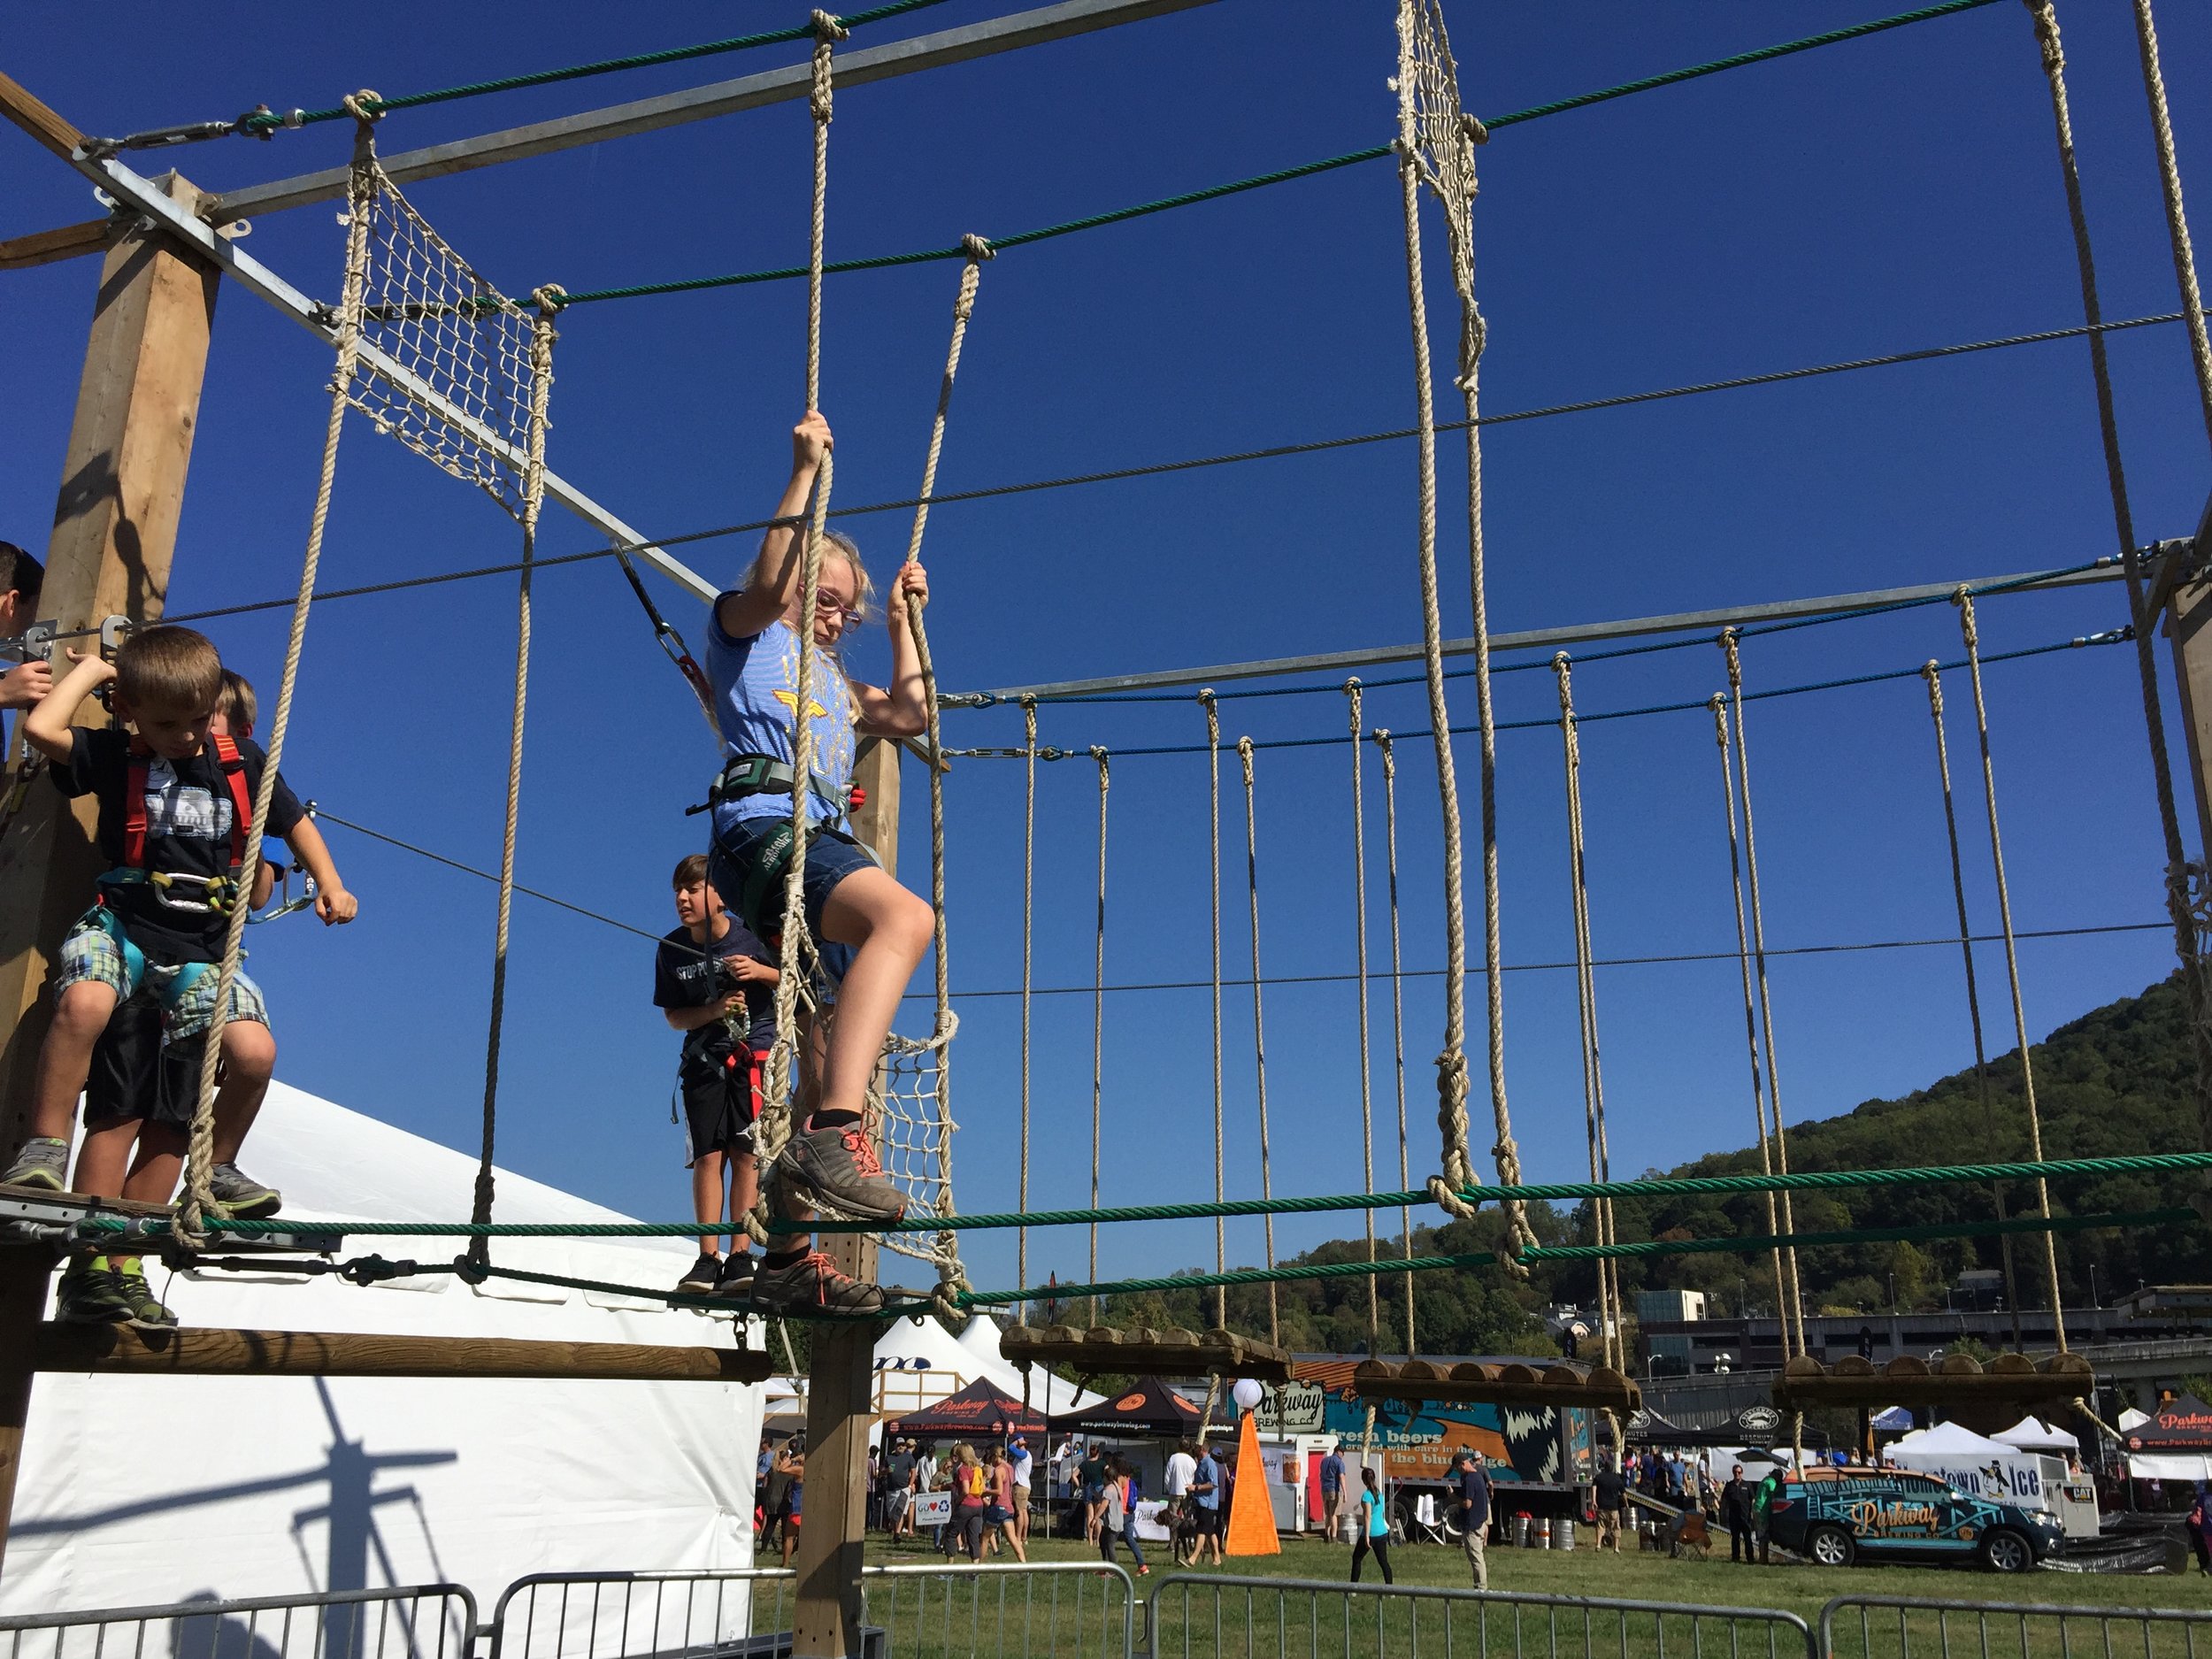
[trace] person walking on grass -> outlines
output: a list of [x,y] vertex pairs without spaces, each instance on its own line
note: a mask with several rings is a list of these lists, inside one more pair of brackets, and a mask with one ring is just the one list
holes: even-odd
[[1492,1509],[1492,1486],[1480,1453],[1469,1447],[1459,1450],[1452,1485],[1463,1548],[1476,1590],[1487,1590],[1486,1536]]
[[1388,1556],[1390,1529],[1386,1503],[1373,1467],[1363,1465],[1361,1471],[1363,1489],[1358,1497],[1360,1524],[1351,1561],[1350,1582],[1359,1583],[1364,1560],[1371,1550],[1386,1586],[1395,1583]]

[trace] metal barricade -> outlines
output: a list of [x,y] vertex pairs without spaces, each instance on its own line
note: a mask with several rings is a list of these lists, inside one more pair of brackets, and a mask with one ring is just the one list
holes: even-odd
[[1805,1620],[1786,1611],[1709,1605],[1238,1576],[1178,1574],[1160,1580],[1152,1590],[1148,1617],[1149,1659],[1246,1659],[1253,1656],[1362,1659],[1817,1659]]
[[[712,1571],[546,1574],[519,1579],[503,1594],[494,1611],[488,1659],[780,1659],[790,1651],[796,1576],[789,1570],[776,1568]],[[1051,1655],[1056,1659],[1132,1659],[1136,1623],[1134,1585],[1119,1566],[1091,1563],[972,1565],[902,1564],[864,1568],[867,1653],[888,1659],[985,1659],[1001,1655]],[[157,1655],[106,1655],[100,1659],[159,1659]]]
[[788,1652],[795,1572],[783,1567],[711,1571],[541,1574],[518,1579],[503,1593],[494,1610],[488,1659],[641,1659],[646,1655],[703,1659],[772,1659]]
[[1137,1605],[1133,1580],[1118,1564],[1094,1562],[949,1565],[896,1564],[863,1569],[867,1623],[883,1631],[887,1659],[995,1659],[1001,1655],[1044,1659],[1130,1659],[1134,1650]]
[[468,1590],[454,1585],[438,1585],[292,1596],[227,1600],[211,1597],[160,1606],[0,1617],[0,1659],[469,1659],[476,1627],[476,1605]]
[[1828,1601],[1819,1615],[1817,1659],[2212,1659],[2212,1611],[1863,1596],[1842,1596]]

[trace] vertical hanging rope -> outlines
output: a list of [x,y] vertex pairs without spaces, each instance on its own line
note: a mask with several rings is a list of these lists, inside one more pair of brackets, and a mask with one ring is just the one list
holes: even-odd
[[[1248,884],[1252,966],[1256,1084],[1263,1198],[1271,1198],[1271,1147],[1269,1120],[1257,881],[1254,745],[1249,736],[1240,736],[1236,744],[1244,792],[1248,858]],[[1270,1342],[1279,1343],[1279,1286],[1271,1279],[1268,1283]],[[1276,1263],[1272,1212],[1263,1216],[1265,1264],[1271,1272]]]
[[[1951,778],[1939,664],[1932,658],[1920,671],[1928,687],[1931,716],[1933,727],[1974,1053],[1975,1075],[1987,1141],[1987,1156],[1995,1156],[2000,1141],[1987,1071],[1984,1035]],[[2011,1234],[2000,1234],[2007,1301],[2012,1310],[2016,1348],[2022,1345],[2017,1286]],[[2001,1225],[2008,1214],[2005,1183],[1995,1180],[1990,1185],[1995,1218]]]
[[1417,443],[1417,549],[1427,706],[1434,742],[1441,811],[1446,951],[1443,1048],[1437,1063],[1442,1174],[1431,1183],[1432,1198],[1453,1215],[1469,1218],[1478,1212],[1457,1195],[1478,1180],[1467,1156],[1467,1134],[1464,989],[1465,972],[1463,834],[1441,652],[1442,635],[1437,568],[1436,421],[1421,249],[1420,201],[1421,165],[1417,115],[1418,73],[1412,0],[1401,0],[1398,19],[1400,128],[1397,141],[1416,384]]
[[[491,1221],[495,1194],[494,1164],[497,1102],[520,796],[533,621],[532,579],[537,530],[542,503],[545,453],[557,290],[541,287],[534,296],[537,308],[530,345],[531,396],[521,505],[522,549],[518,582],[516,659],[487,1044],[480,1163],[474,1182],[472,1222]],[[480,1235],[469,1240],[468,1259],[480,1265],[488,1260],[488,1239]]]
[[[818,472],[803,547],[794,709],[792,843],[783,895],[780,971],[775,999],[778,1035],[770,1060],[768,1096],[781,1110],[763,1113],[761,1161],[771,1162],[789,1131],[797,1092],[797,1009],[803,964],[803,880],[809,838],[814,742],[810,710],[817,653],[812,633],[826,518],[833,480],[833,453],[826,452]],[[804,402],[809,411],[819,410],[828,127],[833,118],[832,46],[847,33],[829,13],[818,10],[811,14],[816,35],[810,103],[814,131]]]
[[[2000,827],[1974,605],[1970,591],[1962,586],[1955,595],[1974,702],[1994,876],[2011,1002],[2021,1064],[2023,1090],[2030,1135],[2031,1160],[2041,1164],[2044,1156],[2029,1037],[2025,1018]],[[2044,1233],[2047,1279],[2057,1346],[2062,1353],[2068,1348],[2054,1234]],[[2037,1178],[2038,1213],[2047,1218],[2051,1214],[2047,1180]]]
[[[1575,936],[1588,1163],[1593,1182],[1610,1180],[1594,989],[1594,956],[1589,917],[1578,722],[1572,698],[1570,656],[1562,650],[1553,659],[1560,706],[1569,841],[1571,893]],[[1625,1371],[1615,1349],[1619,1327],[1616,1314],[1617,1294],[1611,1258],[1601,1258],[1596,1264],[1601,1351],[1606,1365]],[[1601,1196],[1592,1201],[1593,1240],[1602,1248],[1616,1241],[1611,1200]]]
[[[1767,1095],[1778,1172],[1789,1173],[1786,1133],[1781,1101],[1771,1000],[1764,947],[1762,890],[1757,858],[1738,634],[1733,628],[1724,630],[1721,641],[1727,666],[1734,718],[1733,738],[1739,796],[1742,811],[1744,869],[1749,901],[1752,958],[1756,975],[1761,1032],[1766,1056]],[[1785,1246],[1783,1255],[1790,1294],[1782,1317],[1792,1325],[1796,1353],[1805,1353],[1801,1282],[1794,1246]],[[1780,1197],[1783,1233],[1794,1233],[1793,1197],[1786,1189]]]
[[2212,339],[2208,339],[2206,320],[2185,211],[2151,0],[2133,0],[2140,63],[2151,115],[2175,268],[2208,435],[2212,439]]
[[[1108,796],[1110,785],[1110,756],[1104,748],[1093,746],[1089,751],[1098,768],[1098,878],[1094,951],[1093,1091],[1092,1106],[1090,1205],[1094,1210],[1100,1206],[1102,1099],[1103,976],[1107,905]],[[1098,1253],[1098,1225],[1094,1220],[1089,1226],[1089,1282],[1099,1282]],[[1090,1298],[1091,1325],[1097,1325],[1100,1318],[1100,1300],[1095,1294]]]
[[[1379,728],[1372,734],[1380,756],[1385,788],[1386,844],[1386,887],[1390,923],[1394,1073],[1401,1191],[1410,1191],[1410,1157],[1406,1093],[1402,959],[1398,884],[1398,848],[1394,754],[1392,733]],[[1405,1349],[1409,1360],[1416,1356],[1414,1276],[1409,1269],[1402,1277]],[[1414,1255],[1409,1208],[1401,1206],[1401,1237],[1402,1258],[1410,1263]]]
[[[2212,1148],[2212,988],[2207,982],[2204,956],[2208,922],[2203,867],[2186,856],[2170,768],[2153,639],[2155,618],[2149,615],[2118,434],[2095,268],[2070,121],[2059,28],[2051,0],[2025,0],[2034,25],[2051,98],[2055,137],[2083,297],[2101,436],[2117,540],[2134,626],[2138,673],[2166,861],[2166,900],[2189,1013],[2196,1059],[2200,1143]],[[2203,365],[2208,350],[2198,344],[2203,327],[2200,304],[2192,328],[2193,351]],[[2200,380],[2208,429],[2212,431],[2212,383]],[[2155,67],[2154,35],[2144,43],[2148,68]],[[2212,1211],[2212,1196],[2200,1190],[2196,1200],[2200,1209]],[[2170,200],[2170,217],[2178,208],[2177,175]],[[2194,266],[2177,242],[2177,264]]]
[[[1022,983],[1020,1018],[1020,1106],[1018,1210],[1027,1212],[1030,1146],[1034,864],[1038,718],[1035,698],[1025,695],[1021,700],[1025,733],[1025,828],[1023,883]],[[1018,1283],[1027,1285],[1026,1259],[1027,1228],[1018,1229]]]
[[[1211,988],[1215,1201],[1218,1205],[1225,1197],[1224,1120],[1224,1051],[1222,1001],[1222,928],[1221,924],[1219,721],[1215,691],[1208,687],[1197,694],[1207,720],[1210,779],[1211,902]],[[1225,1272],[1225,1225],[1223,1217],[1216,1216],[1217,1272]],[[1225,1328],[1225,1286],[1216,1287],[1216,1324]]]
[[[1356,676],[1345,681],[1351,750],[1352,854],[1357,990],[1357,1021],[1364,1191],[1375,1191],[1372,1112],[1363,783],[1363,687]],[[1371,1357],[1379,1353],[1379,1292],[1376,1274],[1367,1276],[1369,1344]],[[1378,1257],[1372,1208],[1363,1210],[1367,1259],[1371,1264]]]
[[[1775,1167],[1764,1104],[1765,1089],[1758,1033],[1749,941],[1743,893],[1740,846],[1739,841],[1728,700],[1725,694],[1715,693],[1708,703],[1715,718],[1716,739],[1723,765],[1724,801],[1733,903],[1755,1125],[1763,1175],[1773,1175]],[[1771,1251],[1778,1321],[1784,1359],[1790,1357],[1789,1329],[1786,1317],[1787,1281],[1779,1246]],[[1763,1194],[1768,1234],[1775,1237],[1781,1232],[1774,1194]]]
[[[370,221],[380,182],[373,155],[373,116],[364,110],[377,96],[365,90],[344,100],[356,122],[355,145],[349,180],[345,263],[336,322],[332,394],[315,496],[266,750],[239,878],[241,895],[251,895],[283,750],[334,489],[335,466],[347,399],[357,361],[362,310],[370,255]],[[188,1248],[205,1244],[204,1222],[215,1202],[211,1187],[214,1110],[222,1029],[227,1022],[249,908],[242,901],[232,906],[202,1058],[176,1231]]]
[[[929,763],[934,1013],[935,1094],[940,1137],[940,1214],[953,1214],[950,1136],[943,1126],[950,1121],[949,1043],[957,1023],[951,1004],[949,968],[942,746],[937,678],[924,619],[926,603],[911,603],[895,587],[895,602],[904,606],[924,686]],[[980,264],[994,254],[983,239],[972,235],[963,238],[965,257],[954,308],[954,325],[931,431],[905,564],[918,564],[941,453],[952,395],[979,283]],[[958,1261],[957,1233],[949,1230],[939,1233],[935,1248],[941,1298],[966,1282]]]

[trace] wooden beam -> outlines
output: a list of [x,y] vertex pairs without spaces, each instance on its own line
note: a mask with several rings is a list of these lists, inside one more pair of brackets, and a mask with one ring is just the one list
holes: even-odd
[[[795,1659],[857,1659],[861,1653],[864,1605],[861,1589],[866,1516],[866,1448],[875,1413],[872,1360],[879,1327],[872,1322],[826,1323],[812,1325],[808,1409],[807,1516],[795,1561],[797,1577],[791,1652]],[[854,834],[874,852],[887,872],[896,874],[900,803],[899,744],[867,740],[856,754],[854,780],[866,799],[853,820]],[[839,1270],[860,1280],[873,1280],[878,1271],[878,1245],[868,1233],[849,1233],[826,1236],[819,1244]]]
[[504,1339],[188,1328],[157,1333],[119,1326],[48,1324],[36,1327],[30,1369],[43,1371],[193,1375],[760,1382],[771,1373],[769,1356],[747,1349]]
[[[465,172],[803,98],[811,88],[810,63],[804,60],[787,67],[382,157],[383,169],[399,182]],[[1057,4],[928,35],[837,53],[833,81],[840,89],[1043,43],[1213,3],[1210,0],[1060,0]],[[211,216],[217,224],[342,197],[346,190],[346,169],[334,168],[237,189],[220,197]]]
[[[109,614],[150,622],[162,614],[201,394],[218,282],[216,267],[157,231],[140,225],[119,239],[104,263],[46,564],[41,614],[67,630],[96,626]],[[89,902],[100,865],[91,842],[94,804],[89,795],[73,804],[43,786],[35,790],[0,841],[0,1155],[13,1149],[26,1131],[33,1072],[48,1010],[44,991],[49,963],[72,918]],[[201,199],[194,187],[172,174],[166,193],[191,208]]]
[[2200,832],[2199,851],[2212,846],[2212,573],[2206,570],[2201,550],[2192,541],[2167,543],[2155,569],[2151,606],[2154,616],[2163,604],[2165,632],[2170,642]]
[[85,134],[8,75],[0,73],[0,114],[51,152],[65,160],[73,160],[75,150],[85,142]]
[[35,1375],[32,1359],[33,1339],[39,1327],[53,1261],[52,1253],[42,1248],[0,1247],[0,1569],[4,1569],[9,1524]]
[[110,217],[0,241],[0,271],[26,269],[104,251],[119,229],[116,219]]

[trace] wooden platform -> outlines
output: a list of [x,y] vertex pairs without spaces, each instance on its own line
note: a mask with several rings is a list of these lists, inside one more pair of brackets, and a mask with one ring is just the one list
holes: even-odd
[[1210,1374],[1283,1383],[1290,1380],[1288,1352],[1268,1343],[1217,1328],[1201,1333],[1180,1328],[1120,1330],[1102,1325],[1083,1329],[1059,1325],[1043,1328],[1016,1326],[1002,1333],[1002,1356],[1017,1365],[1038,1363],[1081,1373],[1121,1372],[1176,1376]]
[[41,1371],[331,1377],[710,1381],[751,1383],[766,1379],[773,1366],[766,1352],[715,1348],[478,1338],[253,1331],[188,1327],[151,1333],[126,1326],[45,1324],[36,1326],[31,1368]]
[[[37,1242],[48,1237],[50,1229],[73,1227],[93,1216],[119,1217],[127,1223],[174,1220],[174,1208],[66,1194],[13,1185],[0,1185],[0,1242]],[[333,1254],[344,1248],[342,1224],[303,1221],[278,1233],[246,1234],[219,1233],[212,1236],[211,1247],[225,1254]],[[142,1228],[135,1238],[130,1233],[81,1235],[74,1242],[86,1244],[112,1242],[120,1249],[136,1243],[152,1250],[170,1242],[165,1230],[146,1231]]]
[[1351,1391],[1359,1398],[1438,1403],[1490,1403],[1634,1411],[1641,1408],[1640,1388],[1632,1379],[1605,1367],[1559,1363],[1541,1369],[1525,1363],[1468,1362],[1447,1366],[1416,1358],[1408,1362],[1365,1361],[1355,1370]]
[[1986,1366],[1968,1355],[1949,1355],[1933,1365],[1914,1356],[1902,1356],[1880,1367],[1854,1356],[1826,1365],[1807,1355],[1790,1359],[1772,1389],[1775,1404],[1790,1409],[1822,1406],[1863,1407],[1997,1403],[2019,1407],[2085,1398],[2093,1392],[2096,1379],[2089,1361],[2079,1354],[2057,1354],[2039,1362],[2021,1353],[1998,1354]]

